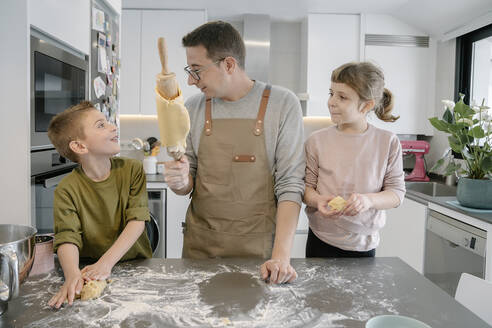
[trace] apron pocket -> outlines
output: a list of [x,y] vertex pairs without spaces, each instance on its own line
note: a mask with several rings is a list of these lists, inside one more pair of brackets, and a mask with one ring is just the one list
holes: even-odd
[[199,155],[203,164],[199,166],[200,176],[204,182],[212,184],[223,185],[229,185],[231,180],[232,172],[232,168],[233,146],[228,144],[218,144],[217,147],[211,147],[205,152],[200,153]]
[[209,229],[195,225],[191,225],[187,223],[184,235],[183,256],[185,258],[204,259],[208,258],[245,257],[249,257],[262,258],[266,259],[271,257],[273,245],[273,232],[261,233],[250,233],[246,234],[223,232]]

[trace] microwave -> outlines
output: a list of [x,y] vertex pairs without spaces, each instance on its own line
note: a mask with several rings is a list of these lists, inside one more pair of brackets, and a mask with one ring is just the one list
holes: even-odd
[[54,149],[47,135],[48,126],[52,118],[69,107],[82,101],[88,99],[88,57],[71,50],[67,47],[48,38],[45,39],[31,35],[31,113],[30,117],[31,143],[31,152]]

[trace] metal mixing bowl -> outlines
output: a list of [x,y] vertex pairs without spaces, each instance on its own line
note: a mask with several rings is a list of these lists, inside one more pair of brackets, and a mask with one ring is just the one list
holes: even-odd
[[0,315],[7,309],[8,301],[18,296],[19,290],[19,286],[27,277],[34,261],[35,249],[35,236],[37,231],[34,227],[8,224],[0,224],[0,311]]

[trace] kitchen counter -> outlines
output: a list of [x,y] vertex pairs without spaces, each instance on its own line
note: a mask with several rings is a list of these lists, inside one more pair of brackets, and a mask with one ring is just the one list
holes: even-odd
[[178,259],[156,259],[132,261],[117,265],[113,270],[112,281],[99,299],[85,302],[76,301],[72,307],[67,306],[59,310],[50,309],[46,303],[62,284],[63,279],[60,271],[29,279],[20,287],[20,297],[10,302],[8,311],[0,318],[0,326],[5,327],[166,327],[194,326],[199,327],[364,327],[367,320],[373,316],[385,314],[397,314],[409,316],[425,322],[434,328],[488,327],[488,325],[398,258],[367,258],[363,259],[293,259],[292,263],[300,276],[293,284],[269,285],[259,279],[258,267],[263,261],[250,259],[232,259],[195,261]]
[[163,189],[167,188],[167,184],[165,183],[164,176],[163,174],[146,174],[146,185],[147,189]]
[[441,197],[431,196],[418,192],[410,190],[407,190],[405,197],[409,199],[414,200],[423,204],[428,205],[429,203],[433,203],[439,205],[448,209],[468,216],[488,223],[492,223],[492,211],[478,211],[473,209],[469,210],[466,210],[448,203],[450,201],[457,201],[457,198],[453,196],[449,197]]

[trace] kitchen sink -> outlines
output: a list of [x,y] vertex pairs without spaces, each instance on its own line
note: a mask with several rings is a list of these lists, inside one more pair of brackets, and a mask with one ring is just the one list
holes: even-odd
[[424,194],[428,196],[435,197],[439,197],[456,196],[456,187],[446,185],[441,183],[433,182],[406,182],[406,188],[407,192]]

